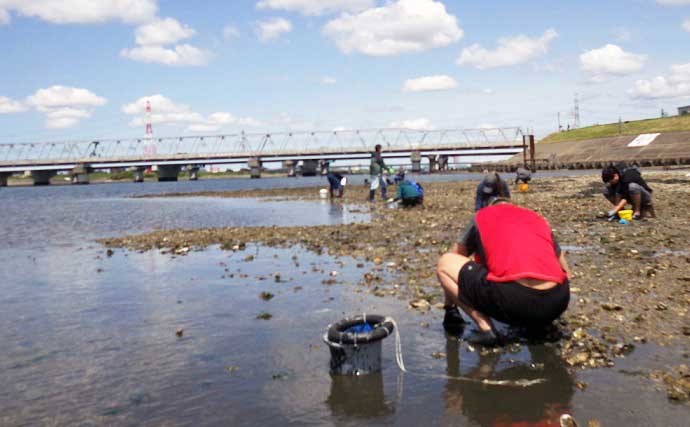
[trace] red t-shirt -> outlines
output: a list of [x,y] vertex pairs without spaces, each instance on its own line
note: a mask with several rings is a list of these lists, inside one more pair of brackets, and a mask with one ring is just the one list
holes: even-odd
[[508,282],[528,278],[561,283],[566,279],[566,275],[561,266],[557,257],[551,229],[547,221],[536,213],[530,210],[506,203],[487,207],[477,212],[475,220],[485,259],[482,260],[488,269],[487,280],[495,282]]

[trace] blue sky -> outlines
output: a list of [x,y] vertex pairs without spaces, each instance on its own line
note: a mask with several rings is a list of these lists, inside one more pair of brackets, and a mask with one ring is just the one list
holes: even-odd
[[235,1],[129,0],[0,0],[0,49],[2,60],[0,79],[0,142],[143,136],[145,100],[151,100],[154,134],[159,136],[213,133],[348,129],[381,127],[464,128],[515,126],[532,129],[539,137],[556,129],[558,111],[564,128],[572,120],[573,96],[579,93],[582,125],[657,116],[662,108],[674,114],[676,107],[690,103],[690,0],[551,1],[325,0],[239,0]]

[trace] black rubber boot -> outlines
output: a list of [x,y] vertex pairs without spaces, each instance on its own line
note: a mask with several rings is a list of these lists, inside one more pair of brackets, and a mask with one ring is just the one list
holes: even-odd
[[498,335],[492,330],[487,331],[478,331],[470,336],[470,337],[466,340],[472,344],[479,345],[486,347],[493,347],[499,345],[500,341]]
[[443,323],[444,328],[448,333],[456,335],[462,333],[466,324],[466,323],[460,312],[458,308],[454,306],[449,307],[445,307],[445,313]]
[[373,202],[375,197],[375,190],[370,190],[369,195],[369,202]]

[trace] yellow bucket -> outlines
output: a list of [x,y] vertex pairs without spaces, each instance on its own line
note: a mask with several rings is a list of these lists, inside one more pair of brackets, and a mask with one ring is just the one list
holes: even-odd
[[518,186],[518,191],[522,193],[523,192],[527,192],[529,188],[528,184],[526,183],[520,183]]
[[620,210],[618,213],[619,218],[622,219],[629,221],[632,220],[633,214],[633,210]]

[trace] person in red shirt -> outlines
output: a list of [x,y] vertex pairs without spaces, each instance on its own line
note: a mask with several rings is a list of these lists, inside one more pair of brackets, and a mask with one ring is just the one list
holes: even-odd
[[[495,345],[498,338],[492,323],[491,318],[510,325],[530,328],[547,326],[567,309],[570,294],[568,281],[571,275],[567,262],[554,238],[548,222],[534,211],[510,204],[507,199],[495,198],[489,206],[477,212],[449,253],[442,255],[437,264],[437,276],[444,291],[446,311],[443,324],[446,330],[453,333],[463,330],[464,322],[458,307],[476,322],[479,332],[469,340],[484,345]],[[475,254],[474,262],[468,257]]]

